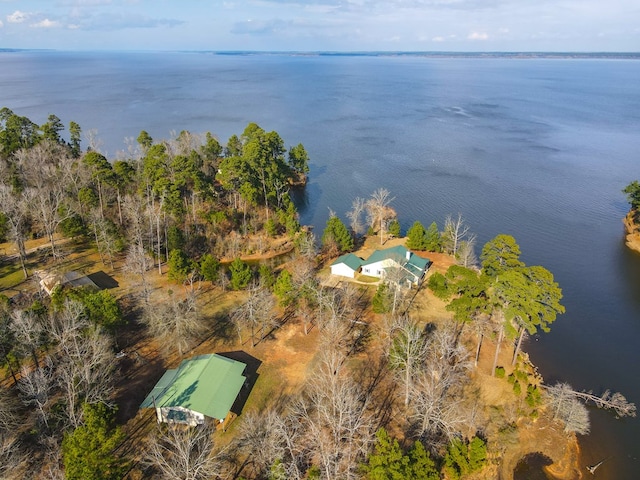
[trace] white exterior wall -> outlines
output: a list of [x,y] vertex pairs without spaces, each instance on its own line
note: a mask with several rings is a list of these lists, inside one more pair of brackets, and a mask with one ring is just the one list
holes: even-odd
[[332,275],[337,275],[346,277],[351,278],[355,278],[355,271],[347,265],[343,263],[339,263],[330,267]]
[[182,422],[177,422],[174,420],[169,418],[169,411],[176,411],[185,412],[187,420],[185,423],[191,426],[199,425],[204,423],[204,414],[187,409],[183,407],[160,407],[156,408],[157,418],[158,422],[171,423],[184,423]]
[[362,273],[365,275],[371,276],[379,278],[383,278],[385,268],[395,265],[394,261],[387,259],[381,261],[366,265],[362,267]]

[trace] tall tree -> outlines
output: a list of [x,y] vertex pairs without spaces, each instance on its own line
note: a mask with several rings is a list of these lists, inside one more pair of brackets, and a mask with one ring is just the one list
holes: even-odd
[[85,423],[77,428],[73,432],[65,434],[62,444],[63,459],[65,468],[65,478],[72,480],[110,480],[120,479],[126,470],[127,464],[124,460],[113,455],[113,451],[121,442],[125,436],[119,427],[113,427],[113,413],[102,403],[84,404],[85,416]]
[[396,213],[390,206],[391,202],[396,198],[391,196],[390,192],[384,188],[380,188],[372,193],[371,197],[367,200],[366,205],[369,220],[372,227],[377,225],[380,238],[380,244],[383,245],[383,239],[386,229],[388,220],[392,219],[396,217]]
[[444,232],[442,236],[443,244],[447,252],[456,257],[458,256],[458,252],[460,245],[469,234],[469,226],[465,224],[464,220],[460,212],[455,220],[449,215],[445,220]]
[[81,133],[82,131],[80,125],[73,121],[71,121],[69,125],[69,130],[70,140],[69,145],[71,154],[73,158],[79,158],[81,154]]
[[25,244],[25,240],[28,234],[27,224],[29,215],[28,201],[29,197],[22,192],[12,192],[12,190],[8,185],[0,184],[0,211],[4,212],[4,217],[8,225],[8,236],[15,244],[23,273],[25,279],[29,277],[26,265],[27,254]]
[[322,236],[322,243],[324,247],[331,250],[335,249],[339,253],[347,252],[353,250],[354,246],[353,238],[344,224],[338,217],[332,215],[328,220]]
[[365,232],[364,224],[362,220],[362,216],[365,210],[365,200],[360,197],[357,197],[353,200],[351,209],[346,215],[350,222],[350,226],[355,236],[357,237]]
[[157,430],[150,438],[143,464],[157,472],[157,477],[166,480],[206,480],[217,477],[220,467],[220,460],[213,452],[214,443],[213,438],[214,431],[206,425],[185,428],[183,425],[160,425]]
[[407,316],[403,316],[396,319],[392,325],[390,334],[392,341],[389,353],[389,364],[392,369],[397,375],[404,390],[403,399],[405,407],[409,406],[410,397],[416,377],[423,367],[427,352],[427,340],[422,329]]
[[500,234],[485,244],[480,257],[483,271],[490,277],[495,277],[499,274],[509,269],[524,266],[524,263],[520,259],[521,249],[512,235]]
[[396,439],[390,437],[384,428],[380,428],[376,434],[377,440],[373,452],[369,455],[367,463],[362,466],[368,480],[438,480],[440,476],[435,464],[421,442],[415,442],[408,453],[404,452]]
[[407,248],[414,250],[427,250],[426,232],[423,226],[419,221],[415,221],[413,225],[407,230],[407,240],[406,244]]

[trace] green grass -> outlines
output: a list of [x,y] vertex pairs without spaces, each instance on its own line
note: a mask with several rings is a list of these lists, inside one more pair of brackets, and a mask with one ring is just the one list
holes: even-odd
[[24,281],[24,276],[21,268],[19,262],[12,262],[8,263],[2,263],[0,266],[0,290],[10,289],[18,285]]
[[367,283],[375,283],[380,282],[380,278],[364,275],[361,274],[357,276],[356,280],[360,282]]

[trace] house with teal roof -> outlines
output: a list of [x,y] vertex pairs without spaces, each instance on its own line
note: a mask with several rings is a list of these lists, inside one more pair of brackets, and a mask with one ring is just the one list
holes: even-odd
[[334,261],[330,266],[331,274],[351,278],[355,278],[355,274],[360,270],[363,260],[352,253],[348,253],[341,256]]
[[244,373],[246,367],[244,363],[216,354],[206,354],[183,360],[177,369],[167,370],[141,404],[140,408],[155,408],[158,422],[175,423],[182,423],[194,426],[205,422],[205,417],[212,419],[217,423],[223,422],[227,417],[246,380]]
[[421,257],[415,254],[402,245],[376,251],[370,255],[368,259],[362,262],[361,267],[361,272],[366,275],[383,279],[387,278],[399,284],[409,287],[413,285],[419,285],[422,281],[431,263],[429,259]]

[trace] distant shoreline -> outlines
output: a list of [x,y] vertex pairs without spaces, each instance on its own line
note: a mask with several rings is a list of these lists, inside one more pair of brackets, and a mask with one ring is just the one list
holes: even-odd
[[207,54],[225,56],[294,56],[317,57],[404,57],[427,58],[459,58],[492,59],[587,59],[640,60],[640,52],[501,52],[497,51],[479,52],[433,51],[288,51],[212,50],[76,50],[34,49],[6,48],[0,48],[0,53],[136,53],[182,53]]

